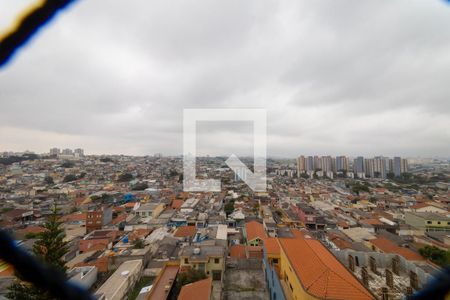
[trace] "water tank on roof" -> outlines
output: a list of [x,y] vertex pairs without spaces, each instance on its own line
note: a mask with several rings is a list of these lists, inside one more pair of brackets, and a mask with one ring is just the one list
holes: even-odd
[[195,256],[196,255],[199,255],[201,251],[201,249],[199,248],[194,248],[193,252]]
[[129,272],[128,270],[121,272],[121,276],[126,277],[128,276]]

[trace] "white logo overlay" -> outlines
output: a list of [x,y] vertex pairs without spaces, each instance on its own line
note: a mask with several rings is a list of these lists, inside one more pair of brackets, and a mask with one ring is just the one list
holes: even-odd
[[183,190],[189,192],[221,192],[221,182],[217,179],[196,179],[196,137],[197,121],[249,121],[253,122],[253,143],[254,173],[235,155],[233,153],[225,162],[229,168],[235,172],[254,192],[262,192],[266,191],[266,123],[267,115],[265,109],[184,109],[183,116]]

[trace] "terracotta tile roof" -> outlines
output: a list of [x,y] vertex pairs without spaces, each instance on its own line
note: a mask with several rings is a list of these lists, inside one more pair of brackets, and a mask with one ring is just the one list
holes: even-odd
[[375,299],[366,288],[317,240],[297,237],[293,239],[281,238],[279,240],[282,248],[301,283],[306,292],[316,297],[323,299]]
[[211,296],[212,286],[212,278],[210,277],[205,279],[192,283],[182,286],[180,293],[177,299],[180,300],[190,300],[194,299],[199,300],[209,300]]
[[119,215],[115,218],[112,220],[112,224],[115,225],[116,225],[126,220],[126,219],[128,215],[126,214],[122,214],[120,215]]
[[229,249],[230,253],[230,256],[233,258],[247,258],[245,245],[237,244],[236,245],[232,245]]
[[64,216],[61,218],[63,222],[68,222],[81,221],[85,221],[86,219],[86,213],[81,213],[77,212],[75,213],[74,213]]
[[24,235],[29,233],[38,234],[48,230],[43,227],[39,226],[29,226],[23,229],[17,230],[16,233],[20,235]]
[[383,225],[383,224],[380,220],[372,218],[370,219],[364,219],[359,222],[363,224],[376,225]]
[[128,202],[127,204],[126,202],[123,206],[126,208],[132,208],[130,209],[134,208],[135,204],[136,206],[136,202]]
[[171,208],[175,209],[179,209],[182,205],[185,202],[182,200],[178,199],[174,199],[171,204]]
[[369,242],[378,248],[382,251],[386,253],[392,253],[397,254],[403,257],[408,260],[415,261],[421,261],[425,260],[421,255],[411,250],[397,245],[393,242],[383,237],[379,237],[371,240]]
[[279,255],[280,253],[280,247],[278,241],[278,239],[273,237],[268,237],[270,238],[264,238],[263,241],[265,250],[266,248],[266,253],[269,254]]
[[267,235],[262,224],[256,221],[251,221],[245,224],[245,225],[247,240],[248,241],[255,240],[253,239],[258,238],[262,239],[267,237]]
[[195,226],[180,226],[182,227],[178,227],[174,234],[174,237],[192,237],[195,235],[196,231],[196,230]]

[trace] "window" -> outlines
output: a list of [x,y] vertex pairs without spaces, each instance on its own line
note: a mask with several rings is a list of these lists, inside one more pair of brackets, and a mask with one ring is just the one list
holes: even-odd
[[185,264],[188,264],[189,262],[188,258],[185,258],[184,261]]
[[427,221],[427,224],[432,224],[432,222],[431,221]]
[[278,264],[278,260],[279,259],[275,258],[272,260],[274,264]]
[[215,258],[214,261],[215,264],[219,264],[220,263],[220,259],[219,258]]
[[442,223],[439,221],[436,223],[440,225]]

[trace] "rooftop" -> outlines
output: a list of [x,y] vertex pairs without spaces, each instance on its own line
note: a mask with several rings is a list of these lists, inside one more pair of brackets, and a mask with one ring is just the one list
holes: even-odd
[[374,298],[370,293],[318,240],[306,238],[302,238],[297,234],[295,239],[279,239],[282,248],[306,292],[318,298],[331,299],[372,299]]
[[142,266],[142,260],[129,260],[122,263],[119,267],[97,291],[96,294],[101,295],[105,295],[106,299],[114,299],[118,296],[116,294],[123,290],[123,285],[128,284],[128,277],[139,272]]
[[245,226],[247,238],[248,241],[250,241],[256,238],[258,238],[262,239],[266,237],[267,237],[267,235],[262,224],[256,221],[251,221],[247,223],[246,222]]
[[194,299],[199,300],[209,300],[211,295],[212,285],[212,278],[210,277],[205,279],[198,281],[183,286],[178,297],[178,300],[190,300]]
[[177,228],[174,234],[174,237],[192,237],[195,235],[196,231],[196,227],[194,226],[181,226]]
[[153,284],[153,286],[149,294],[147,299],[156,300],[165,300],[168,298],[169,292],[174,282],[179,270],[179,264],[171,264],[167,263],[160,272],[157,278]]

